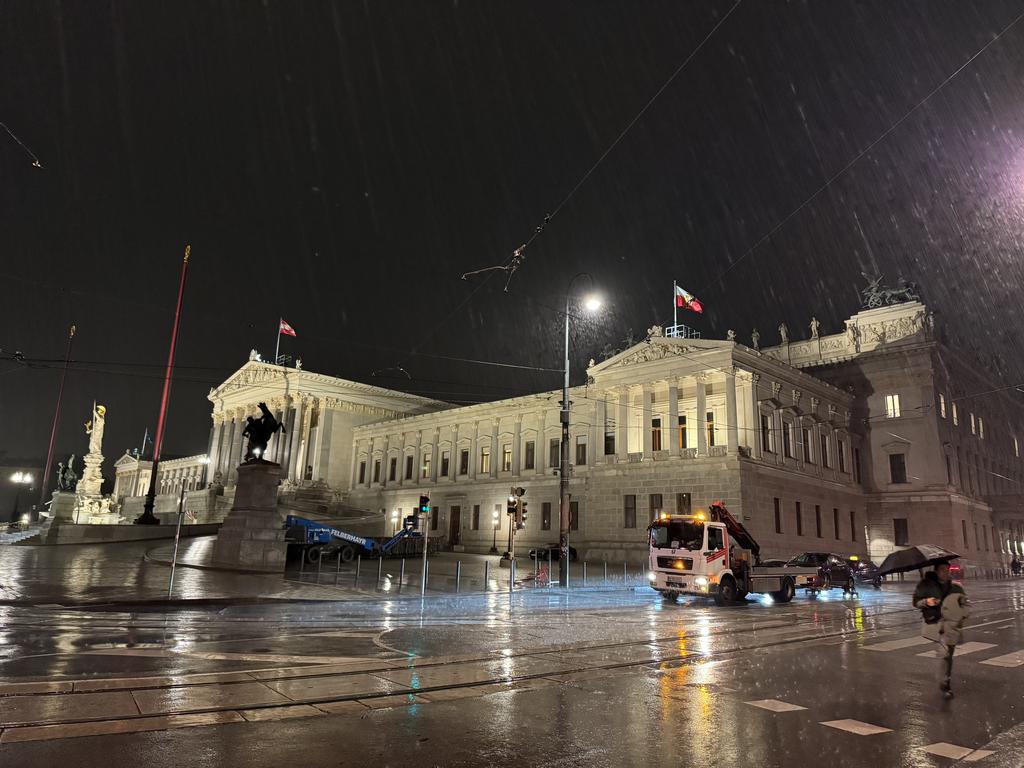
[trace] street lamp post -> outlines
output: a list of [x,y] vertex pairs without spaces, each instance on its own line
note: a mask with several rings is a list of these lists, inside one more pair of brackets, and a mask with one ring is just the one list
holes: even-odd
[[498,510],[492,513],[492,527],[493,531],[492,542],[492,546],[490,550],[490,554],[497,554],[498,550],[496,546],[496,536],[498,528],[499,514]]
[[[570,526],[569,461],[570,415],[569,387],[570,383],[569,335],[570,317],[570,302],[573,285],[578,278],[586,276],[593,284],[593,277],[588,273],[583,272],[575,275],[568,284],[565,297],[564,330],[564,363],[563,394],[560,414],[561,432],[560,459],[560,515],[559,538],[559,586],[569,587],[569,547],[568,538]],[[592,312],[600,308],[602,302],[595,296],[589,296],[584,303],[585,308]]]

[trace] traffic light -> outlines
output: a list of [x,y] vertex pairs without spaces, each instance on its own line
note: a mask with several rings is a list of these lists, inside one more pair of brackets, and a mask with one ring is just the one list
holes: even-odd
[[510,516],[516,516],[517,512],[517,501],[516,497],[510,495],[507,502],[507,514]]
[[430,514],[430,500],[428,496],[423,495],[419,497],[419,501],[418,512],[421,514]]
[[521,499],[519,500],[519,513],[517,523],[517,527],[521,529],[525,528],[528,518],[527,502]]

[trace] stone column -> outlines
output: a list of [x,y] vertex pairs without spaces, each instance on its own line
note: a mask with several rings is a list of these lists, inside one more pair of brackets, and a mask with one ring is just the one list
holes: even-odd
[[491,478],[498,478],[499,463],[501,459],[500,449],[498,445],[498,440],[500,419],[496,418],[492,421],[491,442],[491,462],[489,474]]
[[231,458],[231,451],[234,441],[236,425],[233,415],[229,420],[226,414],[222,414],[224,431],[224,439],[218,459],[218,464],[216,468],[220,472],[225,483],[228,481],[228,470]]
[[305,427],[305,406],[304,399],[300,396],[294,400],[294,411],[292,436],[289,442],[289,457],[286,478],[297,482],[302,476],[297,469],[301,465],[300,456],[304,439]]
[[698,456],[708,456],[707,426],[706,417],[706,375],[702,372],[695,374],[696,382],[696,405],[697,437],[696,444]]
[[457,424],[451,427],[451,443],[449,469],[451,481],[455,482],[458,475],[458,469],[460,458],[460,448],[458,442],[459,438],[458,436],[459,430]]
[[758,394],[758,386],[760,375],[756,373],[750,373],[750,396],[751,422],[749,426],[753,431],[750,445],[753,458],[760,460],[762,457],[762,442],[760,412],[760,408]]
[[725,372],[726,398],[727,444],[727,452],[731,455],[735,455],[738,451],[738,433],[736,391],[736,368],[727,368]]
[[479,442],[479,422],[474,421],[473,436],[471,443],[470,452],[469,473],[470,479],[474,480],[477,478],[479,467],[479,455],[480,451]]
[[545,420],[546,412],[543,408],[539,411],[538,418],[538,422],[535,450],[535,471],[537,475],[543,475],[546,467],[548,457],[547,450],[545,428]]
[[[287,435],[280,431],[273,436],[273,443],[270,460],[280,464],[282,461]],[[279,423],[283,424],[285,417],[285,411],[283,407],[275,405],[273,413]]]
[[284,421],[286,432],[282,441],[281,449],[276,460],[282,467],[282,475],[286,480],[287,470],[290,463],[295,441],[295,421],[294,398],[286,398],[284,406]]
[[522,413],[517,413],[514,418],[514,426],[512,450],[512,473],[513,477],[519,477],[521,472],[521,435]]
[[[381,470],[381,475],[380,479],[382,487],[387,487],[390,481],[390,435],[385,435],[382,451]],[[396,479],[398,476],[398,471],[396,466]]]
[[641,428],[643,459],[646,462],[652,458],[652,406],[651,402],[652,390],[651,384],[644,384],[642,388],[642,424]]
[[319,413],[316,440],[313,458],[313,480],[326,480],[327,468],[325,459],[330,450],[330,445],[333,422],[333,411],[323,407],[323,401],[321,401]]
[[587,465],[596,466],[603,461],[603,457],[604,445],[604,437],[606,414],[606,393],[599,392],[593,405],[593,425],[590,431],[591,436],[588,448]]
[[618,391],[618,402],[616,426],[616,449],[617,459],[620,463],[628,461],[628,437],[629,415],[629,393],[628,388],[624,387]]
[[670,380],[668,387],[668,425],[669,450],[671,456],[679,456],[681,449],[679,435],[679,429],[678,384],[677,380]]
[[219,464],[220,458],[220,447],[223,437],[224,427],[223,420],[216,413],[213,418],[213,426],[210,450],[208,454],[208,481],[212,482],[214,474]]
[[432,483],[436,483],[439,476],[439,449],[440,429],[435,427],[431,437],[432,441],[431,450],[431,469],[429,479]]

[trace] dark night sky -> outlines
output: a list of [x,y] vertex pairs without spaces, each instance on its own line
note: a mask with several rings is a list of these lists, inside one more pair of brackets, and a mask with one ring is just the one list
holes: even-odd
[[[712,338],[758,326],[768,344],[783,319],[800,339],[813,313],[833,332],[858,305],[861,270],[914,279],[954,336],[987,356],[998,353],[1020,376],[1024,161],[1024,20],[1012,29],[723,279],[726,268],[1019,14],[1024,1],[743,2],[533,244],[507,295],[496,278],[479,288],[458,280],[462,271],[503,262],[553,208],[733,3],[636,0],[613,2],[387,2],[195,2],[8,0],[0,8],[0,119],[42,159],[40,170],[9,136],[0,132],[0,277],[5,282],[0,347],[36,359],[61,358],[68,323],[78,328],[58,451],[83,453],[87,440],[80,430],[94,398],[109,406],[105,454],[113,460],[155,422],[181,254],[187,241],[193,254],[166,454],[205,451],[209,419],[206,392],[243,363],[252,346],[270,355],[279,313],[299,331],[282,350],[301,355],[307,369],[473,402],[558,385],[558,375],[454,363],[415,352],[557,367],[560,359],[558,304],[568,278],[582,269],[592,273],[612,305],[579,329],[575,365],[655,323],[671,323],[671,282],[676,278],[709,307],[693,324]],[[0,452],[44,456],[59,373],[0,360]],[[371,378],[373,370],[399,363],[414,379]]]

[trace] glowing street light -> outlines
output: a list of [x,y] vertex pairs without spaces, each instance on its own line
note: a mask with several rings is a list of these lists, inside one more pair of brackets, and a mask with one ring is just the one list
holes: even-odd
[[33,475],[29,472],[17,471],[10,476],[10,481],[17,486],[17,491],[15,495],[14,506],[12,511],[11,520],[13,521],[18,519],[18,511],[21,493],[25,486],[31,486],[34,481]]

